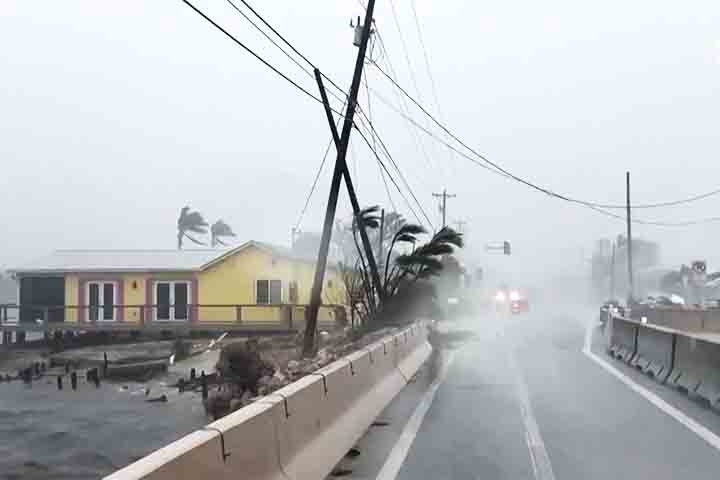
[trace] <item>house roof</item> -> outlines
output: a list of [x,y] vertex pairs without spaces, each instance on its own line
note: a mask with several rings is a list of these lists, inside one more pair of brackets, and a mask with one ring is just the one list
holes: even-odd
[[239,246],[228,249],[149,250],[60,250],[9,270],[13,274],[42,274],[72,272],[157,272],[201,271],[222,261],[226,258],[248,248],[253,247],[266,251],[272,255],[304,262],[314,262],[315,258],[296,254],[292,249],[263,242],[249,241]]

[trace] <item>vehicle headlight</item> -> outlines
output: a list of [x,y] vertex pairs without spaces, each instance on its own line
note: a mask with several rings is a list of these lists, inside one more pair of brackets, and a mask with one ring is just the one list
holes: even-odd
[[618,313],[619,311],[617,307],[613,307],[612,309],[612,313]]
[[516,301],[520,300],[520,294],[516,291],[511,291],[509,295],[509,299],[512,301]]
[[506,301],[506,296],[504,292],[500,291],[496,293],[495,299],[496,301],[502,303]]

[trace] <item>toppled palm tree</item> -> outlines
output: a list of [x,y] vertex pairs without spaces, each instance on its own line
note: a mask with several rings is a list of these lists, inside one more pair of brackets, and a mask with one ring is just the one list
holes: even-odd
[[200,212],[191,210],[189,206],[185,206],[181,210],[177,223],[177,235],[178,249],[182,249],[183,238],[187,238],[197,245],[206,245],[189,234],[189,232],[200,234],[207,234],[207,228],[208,224]]
[[222,240],[223,237],[236,237],[236,235],[233,231],[232,228],[221,219],[219,219],[210,227],[211,241],[211,245],[214,249],[218,244],[220,245],[226,246],[229,245]]

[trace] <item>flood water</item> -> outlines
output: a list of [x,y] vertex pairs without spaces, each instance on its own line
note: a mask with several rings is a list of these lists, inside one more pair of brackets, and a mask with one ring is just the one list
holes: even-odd
[[148,403],[145,393],[146,384],[129,383],[121,384],[103,383],[100,388],[79,379],[77,392],[71,389],[66,375],[63,391],[58,391],[55,376],[36,381],[30,387],[18,381],[0,384],[0,479],[72,479],[101,477],[208,423],[199,394],[188,392],[180,394],[158,382],[147,384],[151,387],[150,398],[166,393],[168,403]]

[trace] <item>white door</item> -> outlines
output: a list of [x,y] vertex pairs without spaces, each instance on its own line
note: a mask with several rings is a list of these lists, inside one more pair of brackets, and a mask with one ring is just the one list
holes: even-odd
[[87,285],[88,311],[88,321],[115,321],[115,310],[116,286],[115,282],[89,282]]
[[190,296],[190,286],[189,282],[183,281],[164,281],[155,283],[155,319],[159,321],[185,321],[189,320],[190,308],[189,300]]

